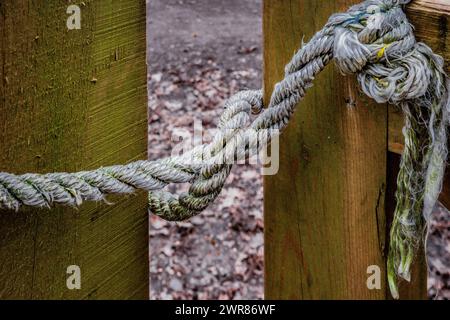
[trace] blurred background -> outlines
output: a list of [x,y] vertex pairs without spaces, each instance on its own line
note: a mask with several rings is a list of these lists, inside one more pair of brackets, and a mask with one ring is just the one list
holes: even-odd
[[[194,121],[201,121],[204,129],[214,128],[222,109],[224,100],[239,90],[260,88],[262,83],[262,0],[148,0],[147,6],[149,85],[149,153],[151,159],[169,156],[176,143],[172,136],[178,127],[193,131]],[[263,227],[262,178],[258,167],[235,165],[226,186],[217,201],[201,215],[187,222],[179,223],[168,223],[151,215],[150,243],[151,299],[262,299],[264,290],[263,267]],[[446,209],[440,207],[436,209],[428,245],[430,271],[429,288],[430,297],[441,299],[450,298],[450,215]]]

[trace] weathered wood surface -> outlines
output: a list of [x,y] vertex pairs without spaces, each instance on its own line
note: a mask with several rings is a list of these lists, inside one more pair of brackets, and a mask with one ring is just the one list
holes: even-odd
[[[388,105],[375,105],[360,92],[353,77],[342,77],[334,66],[330,66],[315,80],[315,85],[300,104],[288,129],[281,137],[280,170],[276,176],[265,177],[265,207],[266,299],[389,299],[386,281],[387,220],[385,210],[385,200],[387,181]],[[331,14],[338,11],[343,11],[358,0],[319,1],[315,0],[264,0],[264,83],[266,100],[271,93],[274,83],[283,78],[283,68],[300,45],[302,38],[308,39],[321,28]],[[383,278],[381,290],[368,290],[366,283],[368,277],[367,268],[372,265],[379,265]],[[401,291],[408,297],[423,297],[427,288],[421,283],[415,283]],[[420,276],[424,274],[423,267]]]
[[[146,158],[147,145],[145,35],[145,0],[100,1],[86,0],[81,5],[81,30],[68,30],[66,26],[68,1],[1,0],[0,5],[0,170],[19,173],[81,170]],[[141,193],[136,196],[111,198],[115,205],[87,204],[78,209],[58,208],[50,211],[29,209],[18,212],[0,212],[0,298],[67,299],[91,299],[148,298],[148,225],[145,194]],[[66,286],[66,268],[70,265],[79,265],[81,269],[81,290],[68,290]]]
[[[353,77],[342,77],[334,66],[330,66],[316,78],[315,84],[299,107],[288,129],[281,137],[280,170],[276,176],[265,178],[265,205],[266,299],[384,299],[386,295],[385,282],[381,290],[369,290],[366,285],[368,265],[378,265],[384,274],[385,230],[384,199],[386,183],[386,141],[387,107],[374,104],[361,94]],[[336,1],[296,0],[266,0],[264,6],[265,81],[266,97],[271,93],[274,83],[283,77],[283,67],[299,46],[302,38],[308,39],[323,26],[332,13],[344,10],[358,1],[341,0]]]

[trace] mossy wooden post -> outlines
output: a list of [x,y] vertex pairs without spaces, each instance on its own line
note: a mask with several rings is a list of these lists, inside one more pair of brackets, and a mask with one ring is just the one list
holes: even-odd
[[[385,200],[387,181],[387,133],[388,105],[376,105],[361,93],[354,78],[342,76],[334,65],[330,65],[315,81],[314,85],[296,111],[294,119],[281,137],[280,146],[280,169],[277,175],[265,177],[265,266],[266,299],[389,299],[386,274],[387,223],[385,209]],[[264,0],[264,82],[266,100],[270,96],[274,83],[282,79],[285,64],[300,46],[303,38],[307,40],[324,25],[332,13],[343,11],[360,0]],[[381,289],[368,290],[367,284],[369,266],[379,266],[381,273]],[[423,297],[427,287],[422,282],[404,289],[413,291],[413,297]]]
[[[0,8],[0,170],[17,173],[83,170],[145,158],[147,154],[146,45],[145,0],[102,0],[66,1],[1,0]],[[53,299],[148,299],[148,225],[145,193],[140,193],[135,196],[108,198],[114,205],[88,203],[79,208],[58,208],[50,210],[27,209],[16,212],[0,211],[0,298]],[[66,270],[69,265],[78,265],[81,270],[81,290],[69,290],[66,285]],[[68,30],[66,22],[70,15],[66,12],[69,4],[77,4],[81,10],[81,29]]]

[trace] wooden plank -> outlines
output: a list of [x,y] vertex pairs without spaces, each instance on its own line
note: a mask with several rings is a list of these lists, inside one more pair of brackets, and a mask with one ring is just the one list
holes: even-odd
[[[386,284],[383,280],[382,290],[369,290],[366,285],[368,266],[378,265],[385,275],[385,245],[386,236],[384,202],[386,181],[387,106],[374,104],[361,94],[353,77],[342,77],[334,66],[329,66],[316,80],[314,86],[300,105],[287,131],[281,136],[280,169],[277,175],[265,178],[265,207],[266,299],[386,299]],[[283,78],[283,67],[300,45],[302,38],[308,39],[321,28],[332,13],[345,10],[359,0],[318,1],[314,0],[265,0],[264,5],[264,83],[267,100],[275,82]]]
[[[0,103],[0,170],[17,173],[32,172],[75,171],[146,158],[147,146],[145,0],[100,1],[86,0],[81,5],[81,30],[68,30],[66,26],[68,1],[62,1],[5,0],[0,2]],[[148,224],[145,193],[136,196],[110,198],[116,205],[86,204],[79,209],[57,208],[51,211],[27,209],[19,212],[0,212],[0,298],[69,299],[148,299]],[[66,286],[66,270],[69,265],[78,265],[81,269],[81,290],[69,290]]]

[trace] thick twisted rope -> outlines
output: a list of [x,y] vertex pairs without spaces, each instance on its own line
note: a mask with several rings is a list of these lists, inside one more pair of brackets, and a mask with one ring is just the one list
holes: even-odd
[[[333,58],[343,74],[357,74],[362,90],[379,103],[391,103],[401,107],[406,116],[405,134],[405,149],[398,178],[397,206],[391,231],[390,251],[388,261],[388,277],[392,294],[398,298],[396,275],[409,280],[411,263],[441,188],[447,154],[447,133],[450,85],[443,69],[443,59],[435,54],[426,44],[416,42],[413,31],[401,7],[411,0],[367,0],[343,13],[332,15],[323,29],[296,53],[285,69],[285,77],[275,87],[265,110],[261,91],[244,91],[230,98],[220,119],[218,132],[211,143],[200,146],[183,155],[154,161],[139,161],[125,165],[110,166],[91,171],[71,173],[28,174],[20,175],[0,172],[0,208],[18,210],[21,206],[50,207],[55,204],[79,206],[83,201],[103,201],[107,194],[129,194],[140,188],[149,191],[149,210],[167,220],[176,221],[188,219],[203,211],[219,194],[230,172],[233,163],[250,157],[258,152],[286,127],[299,101],[303,98],[314,79]],[[189,192],[177,196],[161,189],[172,183],[190,183]]]

